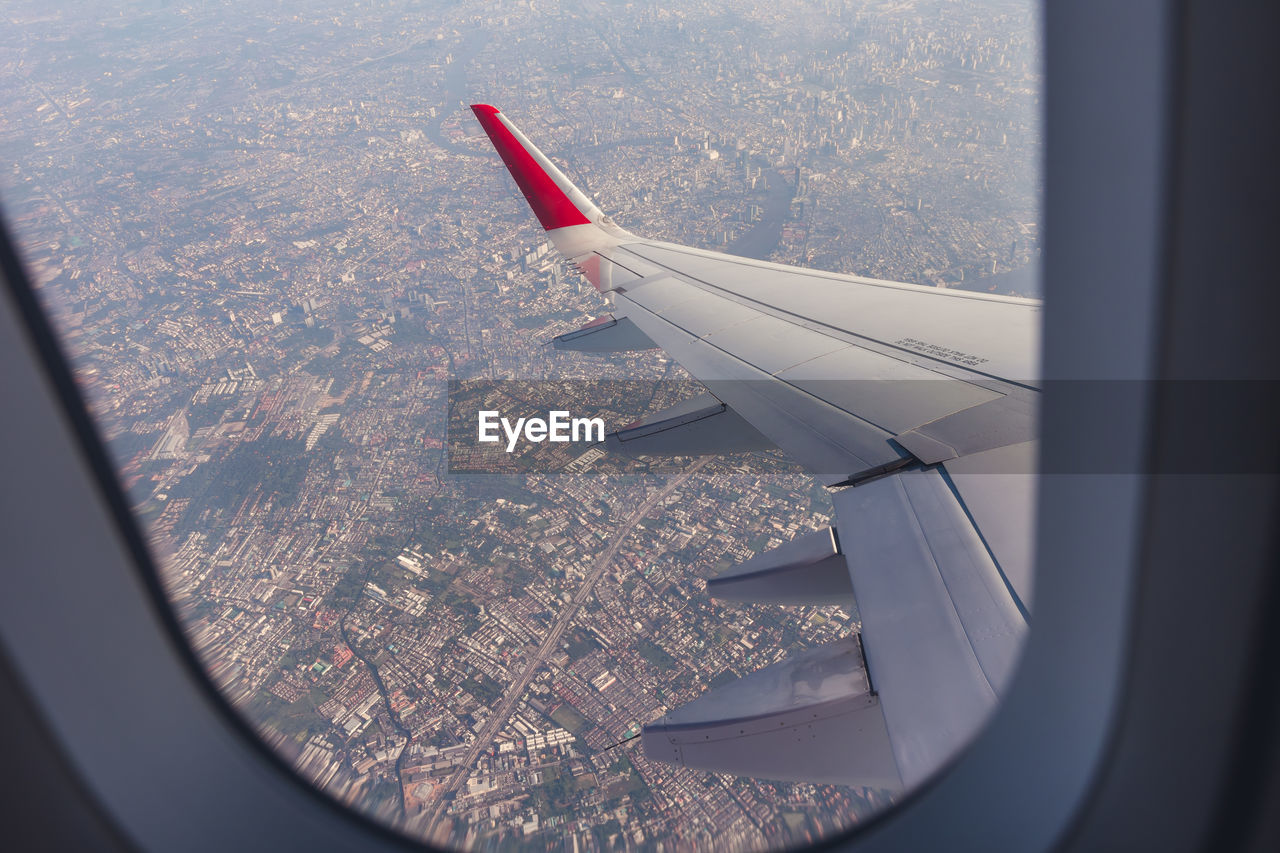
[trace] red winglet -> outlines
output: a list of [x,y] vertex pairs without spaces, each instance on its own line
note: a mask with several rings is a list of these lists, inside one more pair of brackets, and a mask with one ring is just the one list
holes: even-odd
[[471,108],[542,225],[547,231],[572,225],[589,224],[590,220],[579,210],[561,188],[498,118],[499,110],[487,104],[473,104]]

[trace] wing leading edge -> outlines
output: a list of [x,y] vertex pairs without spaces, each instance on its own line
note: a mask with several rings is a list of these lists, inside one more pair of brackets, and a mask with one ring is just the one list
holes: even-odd
[[[884,788],[915,785],[939,768],[974,736],[1009,683],[1027,627],[1031,593],[1030,563],[1037,437],[1039,301],[966,293],[771,264],[641,238],[616,226],[495,108],[476,104],[473,110],[553,243],[613,304],[613,319],[635,330],[636,347],[661,346],[709,389],[709,399],[767,443],[778,446],[832,489],[838,525],[818,544],[790,543],[727,572],[710,589],[752,590],[759,601],[828,603],[834,587],[826,566],[842,556],[862,620],[860,637],[795,656],[714,691],[644,727],[642,743],[651,757],[693,767],[773,778],[830,781]],[[659,452],[706,453],[706,419],[691,419],[686,449],[678,425],[665,431]]]

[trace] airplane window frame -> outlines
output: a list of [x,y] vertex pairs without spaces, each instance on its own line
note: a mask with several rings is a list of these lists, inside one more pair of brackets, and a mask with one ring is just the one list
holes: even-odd
[[[1,449],[8,484],[0,519],[12,569],[8,594],[0,598],[0,649],[7,655],[88,789],[129,839],[148,849],[266,849],[314,844],[324,849],[396,849],[417,844],[344,808],[296,776],[221,699],[189,650],[162,593],[145,546],[55,341],[5,236],[2,261],[9,297],[0,298],[0,338],[6,399],[20,399]],[[1069,830],[1112,756],[1125,670],[1136,629],[1131,621],[1150,494],[1139,474],[1044,476],[1039,511],[1037,610],[1020,674],[990,725],[952,766],[897,806],[838,840],[860,850],[918,849],[945,842],[952,849],[1049,849]],[[1168,141],[1179,80],[1170,72],[1179,43],[1178,4],[1143,0],[1118,7],[1103,3],[1049,5],[1044,16],[1046,53],[1045,378],[1148,380],[1163,375],[1157,358],[1170,232],[1164,198],[1174,153]],[[1144,459],[1158,400],[1136,393],[1119,409],[1089,411],[1052,386],[1045,394],[1043,452],[1048,470],[1062,470],[1103,443]],[[1081,328],[1090,330],[1089,347],[1077,344]]]

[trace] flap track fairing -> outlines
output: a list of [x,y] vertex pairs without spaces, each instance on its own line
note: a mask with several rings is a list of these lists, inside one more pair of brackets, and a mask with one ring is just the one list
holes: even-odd
[[606,448],[633,456],[691,456],[746,452],[773,449],[774,445],[748,422],[711,394],[704,393],[648,417],[606,437]]
[[854,601],[853,590],[847,566],[833,527],[800,536],[725,571],[707,581],[707,592],[718,600],[800,606],[833,604],[851,608]]
[[636,351],[656,348],[656,344],[646,335],[627,317],[616,318],[606,315],[574,331],[554,337],[552,342],[555,349],[583,352],[606,353]]

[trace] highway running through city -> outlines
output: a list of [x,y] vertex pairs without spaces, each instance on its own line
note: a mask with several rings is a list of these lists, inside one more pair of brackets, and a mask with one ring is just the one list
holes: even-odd
[[447,803],[449,796],[459,789],[468,776],[476,759],[510,717],[515,706],[524,695],[530,682],[546,658],[559,647],[561,637],[592,592],[596,584],[613,562],[619,550],[634,528],[656,506],[662,502],[710,461],[710,457],[704,457],[673,478],[637,508],[611,537],[605,550],[594,562],[576,593],[561,611],[547,635],[527,663],[520,676],[511,684],[477,736],[458,768],[436,794],[437,805],[427,825],[434,827]]

